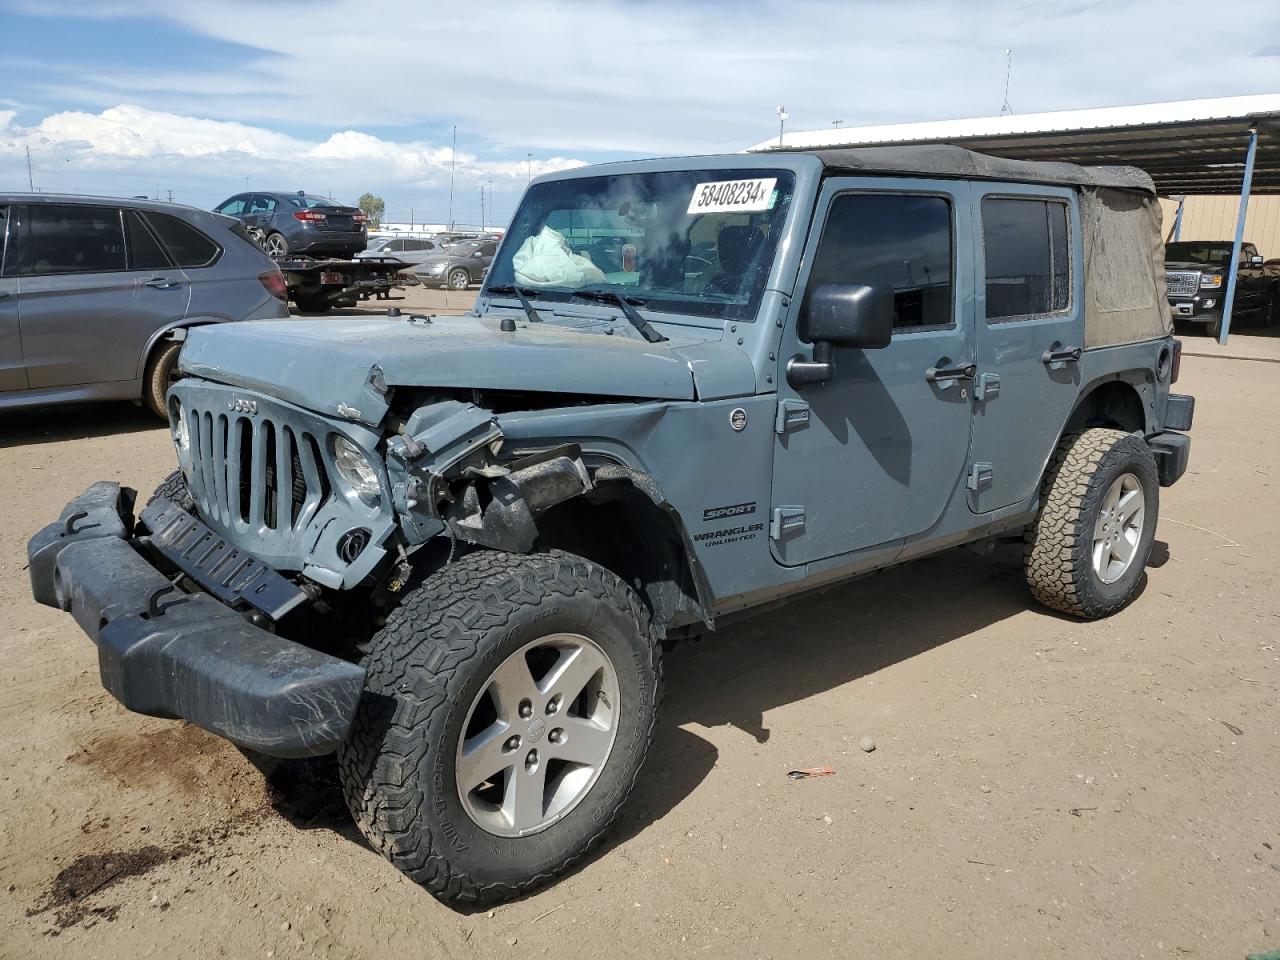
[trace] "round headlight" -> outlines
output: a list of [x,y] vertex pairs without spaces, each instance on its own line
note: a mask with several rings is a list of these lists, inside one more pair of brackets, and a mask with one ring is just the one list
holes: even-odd
[[380,487],[376,471],[360,449],[350,441],[342,437],[334,437],[334,461],[337,472],[344,483],[354,492],[364,497],[377,496],[380,492]]
[[176,403],[174,412],[175,422],[173,433],[174,441],[179,453],[184,455],[188,453],[190,445],[189,429],[181,403]]

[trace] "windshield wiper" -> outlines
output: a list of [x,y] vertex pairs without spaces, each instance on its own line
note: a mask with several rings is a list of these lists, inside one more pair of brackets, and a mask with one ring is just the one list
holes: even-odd
[[666,342],[668,338],[662,335],[635,310],[635,305],[644,306],[646,301],[638,298],[628,297],[615,290],[592,288],[584,288],[572,292],[572,297],[603,302],[615,303],[635,329],[650,343]]
[[[486,292],[503,296],[514,296],[520,303],[530,322],[537,323],[544,322],[528,298],[525,288],[515,285],[498,285],[488,287]],[[530,289],[528,293],[538,296],[538,291]]]

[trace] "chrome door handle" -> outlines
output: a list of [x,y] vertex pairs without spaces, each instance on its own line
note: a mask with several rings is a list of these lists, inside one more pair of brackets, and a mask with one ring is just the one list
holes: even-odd
[[924,377],[931,382],[935,382],[962,379],[967,380],[973,380],[977,372],[977,363],[971,363],[950,367],[929,367]]
[[157,277],[143,281],[142,285],[157,289],[169,289],[180,285],[177,281],[161,277]]

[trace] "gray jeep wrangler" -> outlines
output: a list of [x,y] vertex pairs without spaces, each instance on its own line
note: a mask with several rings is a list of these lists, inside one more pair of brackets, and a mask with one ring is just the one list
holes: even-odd
[[639,775],[656,719],[664,645],[765,605],[963,543],[1022,540],[1031,595],[1064,614],[1093,619],[1121,609],[1139,593],[1157,521],[1160,488],[1178,480],[1188,461],[1193,398],[1169,394],[1180,364],[1166,300],[1158,202],[1140,170],[1003,161],[950,147],[734,155],[612,164],[541,177],[528,188],[472,314],[251,323],[193,330],[167,401],[179,468],[134,517],[134,491],[97,482],[28,544],[34,598],[69,611],[98,647],[103,685],[131,711],[187,720],[254,752],[289,758],[336,752],[344,794],[360,831],[401,870],[444,900],[476,903],[517,896],[570,868],[610,827]]

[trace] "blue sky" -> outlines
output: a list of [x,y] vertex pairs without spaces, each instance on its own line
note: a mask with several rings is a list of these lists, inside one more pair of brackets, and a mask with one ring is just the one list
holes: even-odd
[[776,131],[775,105],[787,104],[790,129],[991,115],[1000,110],[1007,47],[1013,48],[1012,108],[1022,112],[1280,91],[1280,6],[1253,3],[1244,17],[1207,15],[1203,4],[1176,0],[972,0],[795,0],[791,2],[549,0],[463,5],[422,0],[129,0],[0,0],[0,189],[26,189],[25,149],[30,147],[36,185],[42,189],[125,194],[168,192],[183,201],[207,207],[246,185],[328,192],[349,200],[368,189],[384,197],[396,218],[443,219],[448,201],[449,136],[458,125],[455,218],[478,218],[478,187],[492,184],[499,220],[509,214],[524,185],[532,152],[534,172],[623,157],[741,150]]

